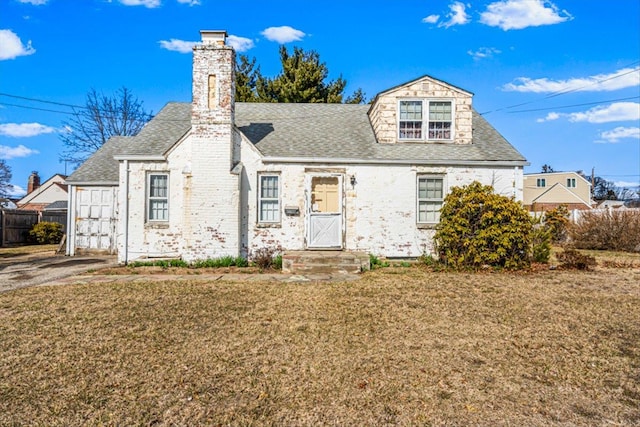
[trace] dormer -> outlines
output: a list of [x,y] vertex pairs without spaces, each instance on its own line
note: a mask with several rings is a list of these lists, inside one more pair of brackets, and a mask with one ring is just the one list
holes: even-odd
[[369,111],[369,117],[378,142],[390,144],[419,143],[437,143],[472,144],[472,93],[428,76],[424,76],[420,78],[380,93],[376,97]]

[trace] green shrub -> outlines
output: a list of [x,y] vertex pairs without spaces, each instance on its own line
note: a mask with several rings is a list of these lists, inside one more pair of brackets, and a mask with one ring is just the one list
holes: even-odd
[[449,267],[459,269],[470,268],[475,269],[487,266],[509,269],[518,269],[530,266],[530,258],[532,231],[532,223],[529,215],[520,204],[509,198],[494,194],[492,186],[484,186],[478,182],[462,187],[454,187],[444,200],[439,223],[434,237],[439,258]]
[[551,253],[551,248],[552,236],[554,232],[553,230],[545,224],[543,224],[540,218],[536,219],[532,219],[533,228],[531,237],[532,239],[532,260],[538,263],[548,263]]
[[58,223],[54,222],[49,222],[43,221],[35,224],[29,232],[29,238],[34,242],[40,244],[55,244],[60,243],[63,235],[62,225]]
[[370,263],[370,269],[372,270],[377,268],[388,267],[391,265],[388,262],[380,260],[376,255],[371,254],[369,255]]
[[570,223],[569,218],[569,212],[566,205],[561,205],[556,208],[549,210],[544,213],[544,224],[546,228],[550,230],[551,240],[556,243],[565,241],[567,237],[568,227]]

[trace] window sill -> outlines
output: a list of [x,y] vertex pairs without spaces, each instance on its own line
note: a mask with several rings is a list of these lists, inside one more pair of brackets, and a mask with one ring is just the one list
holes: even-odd
[[165,229],[169,228],[169,222],[167,221],[163,221],[161,222],[148,222],[145,224],[145,228],[150,229]]
[[418,223],[417,226],[418,229],[435,229],[437,225],[437,223]]
[[256,226],[256,228],[281,228],[281,223],[257,223]]

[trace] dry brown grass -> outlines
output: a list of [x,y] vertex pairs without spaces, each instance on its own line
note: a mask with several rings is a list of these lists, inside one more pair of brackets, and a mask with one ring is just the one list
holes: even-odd
[[389,268],[367,273],[362,280],[348,283],[208,283],[200,281],[145,282],[29,288],[0,295],[0,425],[537,425],[640,425],[640,269],[600,269],[590,272],[550,271],[526,274],[429,273],[416,268]]
[[49,245],[32,245],[22,246],[4,247],[0,248],[0,258],[6,258],[23,255],[35,254],[45,252],[52,252],[58,249],[58,244],[51,244]]

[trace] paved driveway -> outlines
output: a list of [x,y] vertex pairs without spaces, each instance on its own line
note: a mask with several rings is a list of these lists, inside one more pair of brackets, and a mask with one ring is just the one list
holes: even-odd
[[0,293],[21,288],[43,284],[86,272],[93,269],[102,268],[117,264],[115,256],[78,256],[70,257],[62,255],[56,255],[50,252],[41,253],[4,258],[0,258]]

